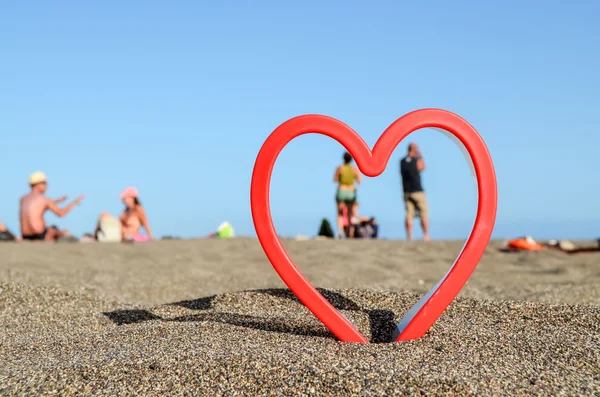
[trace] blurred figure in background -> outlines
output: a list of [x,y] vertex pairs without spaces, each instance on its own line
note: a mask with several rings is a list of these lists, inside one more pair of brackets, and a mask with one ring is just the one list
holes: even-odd
[[338,184],[336,192],[338,238],[345,236],[344,230],[344,226],[350,223],[350,219],[354,216],[353,209],[353,205],[357,199],[357,191],[355,183],[361,184],[361,176],[359,170],[355,167],[351,165],[352,157],[349,152],[345,152],[343,156],[344,163],[335,169],[334,182]]
[[44,218],[45,211],[50,211],[61,218],[67,215],[76,206],[80,204],[84,196],[79,197],[62,209],[57,206],[68,199],[64,196],[55,200],[46,197],[45,194],[47,190],[47,179],[45,174],[41,172],[34,172],[29,179],[29,184],[32,191],[20,198],[20,227],[23,240],[38,241],[55,241],[62,237],[68,237],[69,233],[65,230],[60,230],[55,226],[47,227]]
[[407,236],[407,240],[412,241],[413,219],[417,217],[421,218],[421,225],[425,241],[430,241],[429,230],[429,224],[427,199],[421,183],[421,172],[425,170],[425,164],[420,151],[415,143],[410,143],[408,147],[408,154],[400,161],[400,171],[403,187],[406,218],[405,224]]
[[[108,242],[127,241],[138,242],[145,242],[153,239],[147,216],[139,198],[139,191],[134,187],[128,187],[119,195],[125,205],[125,209],[121,214],[118,219],[107,213],[101,214],[94,234],[95,238],[99,241]],[[146,230],[146,235],[141,234],[142,227]]]
[[18,241],[19,239],[18,237],[11,233],[5,225],[1,221],[0,223],[0,241]]

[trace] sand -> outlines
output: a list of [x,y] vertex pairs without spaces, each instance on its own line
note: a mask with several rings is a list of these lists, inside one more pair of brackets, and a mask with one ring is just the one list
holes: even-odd
[[357,395],[425,394],[432,395],[600,395],[600,254],[568,255],[555,251],[509,254],[497,252],[500,242],[492,243],[462,293],[422,339],[402,343],[386,343],[400,317],[447,271],[463,242],[333,241],[284,241],[302,271],[373,343],[366,345],[339,342],[286,288],[270,265],[255,239],[229,240],[164,241],[138,245],[88,244],[0,244],[0,395]]

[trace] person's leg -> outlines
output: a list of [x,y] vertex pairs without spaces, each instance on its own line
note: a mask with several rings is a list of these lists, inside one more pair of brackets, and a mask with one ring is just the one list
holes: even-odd
[[345,208],[345,212],[344,210],[345,215],[344,224],[347,225],[348,232],[347,235],[350,238],[354,238],[355,228],[352,222],[353,212],[353,204],[350,200],[346,200],[344,204]]
[[112,218],[112,216],[111,214],[107,212],[102,212],[98,218],[97,222],[93,235],[94,239],[98,240],[98,234],[101,230],[101,225],[103,220],[107,218]]
[[413,220],[415,213],[415,205],[411,199],[410,194],[404,194],[405,211],[406,215],[405,224],[406,231],[407,241],[412,241],[412,236]]
[[429,230],[428,213],[428,205],[426,196],[424,192],[419,192],[414,195],[415,201],[418,207],[420,220],[421,220],[421,225],[423,232],[425,242],[430,240]]
[[62,233],[58,228],[54,227],[50,227],[45,231],[44,241],[55,241],[62,237]]
[[337,223],[338,237],[340,238],[345,234],[344,231],[344,225],[343,214],[344,204],[341,202],[337,201],[336,204],[337,219]]
[[0,223],[0,232],[7,232],[7,229],[5,225],[1,222]]
[[350,232],[345,230],[350,226],[349,218],[352,210],[350,205],[348,203],[352,200],[354,196],[354,192],[350,190],[342,189],[338,189],[336,193],[336,200],[338,212],[338,232],[341,239],[342,235],[348,236]]
[[421,226],[423,231],[424,237],[424,241],[430,241],[429,230],[429,226],[428,219],[423,217],[421,217]]
[[356,226],[352,221],[352,205],[348,205],[348,235],[353,239],[356,234]]
[[349,226],[350,233],[350,237],[353,238],[356,232],[356,228],[354,224],[354,220],[357,215],[358,210],[357,209],[358,205],[357,200],[357,190],[348,190],[345,198],[347,210],[347,221],[346,221]]

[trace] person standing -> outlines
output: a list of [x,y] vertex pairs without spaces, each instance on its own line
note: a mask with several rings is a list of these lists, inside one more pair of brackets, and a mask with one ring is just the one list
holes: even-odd
[[31,191],[20,198],[20,227],[21,235],[24,240],[37,241],[55,241],[68,235],[67,230],[60,230],[55,226],[47,227],[44,218],[45,211],[50,211],[57,216],[62,218],[66,215],[83,200],[83,196],[80,196],[64,208],[59,208],[57,204],[66,201],[67,197],[65,196],[55,200],[49,198],[45,196],[47,188],[47,179],[45,174],[41,172],[35,172],[30,176],[29,181]]
[[429,232],[427,199],[421,181],[421,172],[425,170],[425,164],[422,156],[416,144],[411,142],[408,147],[408,153],[400,162],[400,170],[402,182],[406,216],[405,224],[408,241],[412,241],[413,219],[419,217],[421,221],[421,225],[425,242],[430,240]]
[[361,175],[359,170],[351,164],[353,159],[349,152],[345,152],[343,156],[344,164],[337,167],[334,176],[333,181],[338,184],[336,192],[337,219],[338,233],[339,236],[345,235],[344,231],[345,217],[348,224],[353,216],[353,205],[357,199],[357,192],[355,183],[361,184]]

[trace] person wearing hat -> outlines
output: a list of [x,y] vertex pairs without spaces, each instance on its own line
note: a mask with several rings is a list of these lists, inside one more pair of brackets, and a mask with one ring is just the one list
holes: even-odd
[[46,175],[42,172],[37,171],[30,175],[29,180],[31,191],[20,198],[20,221],[21,233],[23,240],[38,241],[55,241],[61,237],[65,236],[68,232],[59,230],[56,226],[47,227],[44,218],[44,214],[49,210],[57,216],[61,218],[65,216],[76,206],[83,200],[84,196],[80,196],[64,208],[57,207],[59,203],[66,201],[67,197],[65,196],[55,200],[49,198],[45,196],[47,189],[47,180]]
[[[145,242],[153,238],[146,213],[141,203],[138,190],[134,187],[127,187],[119,196],[123,201],[125,208],[118,220],[107,212],[100,215],[99,220],[94,235],[97,240],[103,242],[115,242],[119,241],[140,242]],[[142,228],[146,230],[146,235],[139,233]]]

